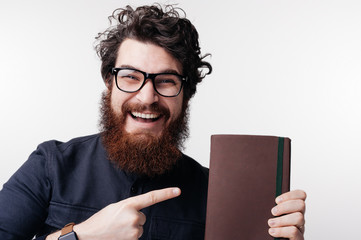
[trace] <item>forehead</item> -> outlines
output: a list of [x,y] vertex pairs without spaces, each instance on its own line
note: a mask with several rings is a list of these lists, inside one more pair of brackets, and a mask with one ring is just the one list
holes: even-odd
[[118,50],[116,62],[115,67],[130,66],[143,71],[150,73],[157,73],[169,71],[175,71],[179,74],[182,74],[182,66],[180,62],[175,58],[167,51],[163,48],[157,45],[147,42],[142,42],[137,40],[131,39],[125,39],[121,44]]

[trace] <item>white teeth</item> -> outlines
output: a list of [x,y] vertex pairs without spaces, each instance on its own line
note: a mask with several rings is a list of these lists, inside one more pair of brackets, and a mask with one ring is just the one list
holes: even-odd
[[132,112],[132,115],[139,118],[148,119],[154,119],[159,117],[159,114],[149,114],[137,112]]

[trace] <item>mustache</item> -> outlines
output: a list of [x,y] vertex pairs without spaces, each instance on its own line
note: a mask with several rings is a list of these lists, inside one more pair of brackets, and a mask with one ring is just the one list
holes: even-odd
[[158,101],[149,105],[126,103],[124,103],[122,107],[122,115],[124,116],[127,114],[125,113],[135,112],[139,112],[150,111],[150,112],[159,114],[164,116],[165,120],[169,119],[170,115],[170,113],[169,109],[163,106],[159,105]]

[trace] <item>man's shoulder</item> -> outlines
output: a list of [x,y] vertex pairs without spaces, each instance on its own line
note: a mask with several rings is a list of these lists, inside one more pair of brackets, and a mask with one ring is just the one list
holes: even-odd
[[88,148],[95,145],[99,143],[100,135],[101,134],[92,134],[92,135],[77,137],[72,139],[68,141],[51,140],[43,142],[38,146],[38,150],[53,151],[65,152],[65,151],[77,149],[82,148]]
[[54,164],[56,162],[66,162],[70,161],[74,162],[76,160],[79,164],[79,161],[85,161],[86,159],[103,158],[105,154],[103,146],[101,142],[101,134],[95,134],[74,138],[65,142],[57,140],[52,140],[41,143],[37,148],[31,155],[30,158],[42,158],[46,160],[46,162],[50,162]]

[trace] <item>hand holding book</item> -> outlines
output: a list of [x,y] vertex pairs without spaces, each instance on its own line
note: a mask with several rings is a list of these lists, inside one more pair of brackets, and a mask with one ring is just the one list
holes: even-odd
[[293,191],[287,192],[281,195],[276,198],[276,202],[277,206],[273,207],[271,211],[273,216],[275,216],[275,218],[268,219],[268,223],[270,227],[269,234],[274,237],[279,237],[288,238],[291,240],[304,240],[303,235],[305,230],[304,226],[305,222],[304,218],[306,193],[301,190],[295,190]]

